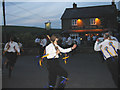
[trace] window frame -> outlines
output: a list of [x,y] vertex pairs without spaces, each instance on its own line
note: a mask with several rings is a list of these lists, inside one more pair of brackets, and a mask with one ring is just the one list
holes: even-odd
[[77,20],[79,19],[72,19],[72,26],[77,26]]
[[90,18],[90,25],[96,25],[95,19],[97,18]]

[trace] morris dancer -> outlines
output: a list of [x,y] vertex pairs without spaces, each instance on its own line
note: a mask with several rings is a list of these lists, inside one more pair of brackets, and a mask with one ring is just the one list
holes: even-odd
[[99,44],[99,39],[97,39],[97,41],[95,43],[94,50],[97,51],[101,51],[103,55],[104,59],[107,63],[109,69],[112,75],[112,77],[117,87],[120,86],[117,84],[120,84],[120,82],[117,81],[119,80],[120,81],[119,73],[120,73],[119,67],[120,63],[118,57],[118,48],[120,51],[120,43],[119,42],[112,39],[111,38],[109,34],[107,33],[105,33],[104,36],[104,41],[100,43]]
[[57,76],[59,76],[60,77],[58,86],[56,87],[59,88],[64,88],[65,86],[65,84],[68,79],[68,74],[66,70],[64,70],[64,67],[63,69],[59,63],[59,56],[60,52],[65,53],[69,52],[76,48],[77,45],[76,44],[72,45],[74,46],[66,49],[61,48],[57,43],[59,39],[59,35],[55,34],[56,35],[52,35],[51,38],[47,37],[51,40],[51,43],[50,44],[46,46],[45,51],[46,49],[46,55],[48,55],[47,58],[47,67],[49,75],[48,79],[49,77],[49,88],[55,88]]
[[10,42],[6,43],[6,45],[5,45],[3,54],[5,54],[7,58],[6,66],[7,64],[9,67],[9,79],[11,77],[11,73],[13,69],[16,62],[17,56],[18,55],[20,55],[20,49],[17,43],[15,42],[14,41],[13,37],[10,37]]

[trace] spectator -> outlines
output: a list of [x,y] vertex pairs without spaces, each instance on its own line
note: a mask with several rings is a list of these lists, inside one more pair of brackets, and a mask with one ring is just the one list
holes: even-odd
[[78,35],[77,40],[77,45],[80,45],[81,41],[80,42],[80,37]]
[[71,48],[72,42],[72,38],[69,36],[66,42],[69,48],[70,46]]

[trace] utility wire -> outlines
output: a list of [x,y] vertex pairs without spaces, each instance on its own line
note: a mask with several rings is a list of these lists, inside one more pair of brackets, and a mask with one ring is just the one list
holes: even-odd
[[[25,11],[29,12],[31,15],[31,13],[40,17],[41,17],[40,15],[33,12],[20,6],[19,6],[16,4],[12,2],[9,2],[9,4],[15,5],[15,6],[24,10]],[[42,18],[42,19],[43,19],[44,18]]]
[[[30,13],[31,14],[38,15],[36,16],[42,17],[40,15],[33,12],[20,6],[19,6],[16,4],[12,2],[8,2],[9,4],[14,5],[19,8],[24,10],[25,11]],[[7,15],[15,17],[23,18],[30,19],[34,19],[29,17],[24,17],[11,14],[7,14]],[[43,20],[48,21],[50,19],[44,19],[44,17],[40,20]],[[57,25],[57,24],[56,23],[56,25]]]
[[[41,17],[39,14],[36,14],[20,6],[18,6],[18,5],[12,2],[9,2],[9,4],[11,4],[11,5],[15,5],[17,8],[23,9],[25,11],[29,12],[30,14],[33,13],[33,14],[38,16]],[[48,19],[41,18],[42,21],[44,20],[44,21],[48,21]],[[33,19],[33,18],[30,18],[30,19]],[[12,15],[11,15],[12,16]],[[25,17],[24,17],[25,18]],[[29,18],[28,18],[29,19]],[[40,18],[39,18],[40,19]]]
[[34,19],[29,17],[24,17],[11,14],[5,14],[10,16],[17,17],[27,19]]

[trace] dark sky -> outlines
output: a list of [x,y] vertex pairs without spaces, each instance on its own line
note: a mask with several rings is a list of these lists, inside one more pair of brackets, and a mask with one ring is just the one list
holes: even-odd
[[[69,0],[72,2],[6,2],[6,19],[7,25],[12,25],[23,26],[40,27],[44,28],[45,26],[45,24],[44,23],[50,20],[51,22],[51,27],[54,28],[61,28],[61,21],[60,19],[62,15],[66,8],[70,8],[74,7],[72,5],[75,0]],[[110,2],[75,2],[77,5],[77,7],[84,7],[91,6],[106,5],[110,5],[111,3],[111,1],[112,0],[108,0],[106,1],[110,1]],[[2,4],[0,4],[0,11],[2,14]],[[1,16],[0,21],[2,21],[0,24],[4,24],[3,23],[3,20]],[[118,3],[115,4],[118,6]]]

